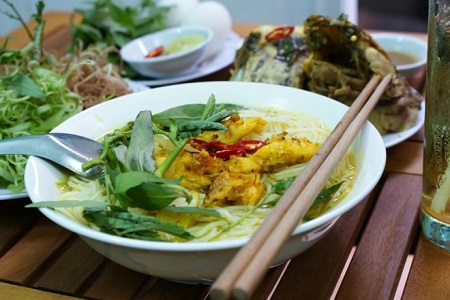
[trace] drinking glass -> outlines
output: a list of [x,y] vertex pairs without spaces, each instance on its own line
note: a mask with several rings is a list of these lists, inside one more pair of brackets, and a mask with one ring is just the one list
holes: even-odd
[[427,83],[426,87],[425,114],[425,126],[423,176],[423,192],[421,204],[421,224],[424,235],[432,242],[442,248],[450,250],[450,0],[429,0],[428,31]]

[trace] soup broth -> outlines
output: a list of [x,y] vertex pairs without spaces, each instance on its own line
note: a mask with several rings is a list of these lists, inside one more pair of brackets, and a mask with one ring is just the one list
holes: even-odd
[[402,52],[390,51],[389,50],[388,54],[393,63],[398,66],[399,65],[405,65],[414,63],[418,60],[413,56]]

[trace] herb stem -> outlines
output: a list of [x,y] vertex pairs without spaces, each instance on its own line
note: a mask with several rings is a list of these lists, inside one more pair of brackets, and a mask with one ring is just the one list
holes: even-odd
[[175,145],[175,148],[164,161],[155,171],[154,174],[158,177],[162,178],[164,174],[169,168],[178,156],[179,154],[190,140],[190,138],[185,138],[181,140]]
[[3,2],[11,8],[14,13],[14,15],[2,11],[2,13],[15,20],[19,21],[25,30],[28,36],[31,40],[33,39],[33,35],[22,17],[16,8],[11,2],[7,0],[3,0]]

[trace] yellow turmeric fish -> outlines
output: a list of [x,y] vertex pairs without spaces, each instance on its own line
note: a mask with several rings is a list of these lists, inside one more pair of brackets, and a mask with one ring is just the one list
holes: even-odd
[[[185,149],[166,172],[164,177],[168,179],[175,179],[182,178],[180,185],[206,194],[203,205],[207,207],[216,206],[241,205],[255,205],[264,193],[264,186],[261,181],[262,173],[272,173],[285,167],[309,161],[319,148],[321,144],[311,142],[306,139],[286,138],[284,133],[277,135],[268,141],[247,140],[246,136],[256,130],[260,132],[264,126],[264,120],[260,118],[240,118],[235,116],[228,120],[224,121],[229,131],[223,132],[210,132],[201,136],[208,140],[195,139],[190,143],[191,148]],[[168,152],[161,151],[154,154],[158,165],[168,157]]]

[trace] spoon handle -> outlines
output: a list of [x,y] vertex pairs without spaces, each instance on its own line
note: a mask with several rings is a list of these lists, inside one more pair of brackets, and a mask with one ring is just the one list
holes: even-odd
[[93,178],[100,176],[103,170],[98,166],[85,171],[82,170],[82,164],[92,159],[97,158],[102,148],[101,144],[93,140],[75,135],[63,133],[51,133],[49,134],[32,135],[0,140],[0,155],[16,154],[36,156],[50,160],[84,177]]
[[0,140],[0,155],[16,154],[29,155],[34,155],[42,157],[45,157],[46,153],[45,149],[48,148],[49,139],[48,139],[47,135],[29,135],[31,136],[26,136],[11,138]]

